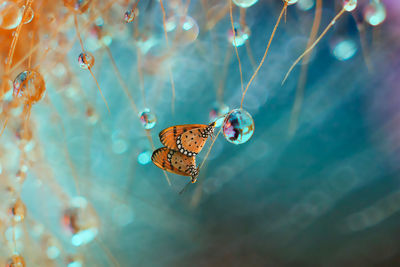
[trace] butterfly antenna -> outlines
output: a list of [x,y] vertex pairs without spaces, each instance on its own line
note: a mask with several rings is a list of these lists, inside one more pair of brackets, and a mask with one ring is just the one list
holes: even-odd
[[214,144],[218,137],[221,132],[222,128],[223,127],[221,127],[216,136],[213,140],[213,142],[211,144],[210,148],[209,148],[205,157],[199,167],[199,169],[201,169],[208,157]]
[[179,193],[179,195],[183,194],[187,189],[188,188],[191,183],[192,185],[192,183],[190,180],[182,189]]

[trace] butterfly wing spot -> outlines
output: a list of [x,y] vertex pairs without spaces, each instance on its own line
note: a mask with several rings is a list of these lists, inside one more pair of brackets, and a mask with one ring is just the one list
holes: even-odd
[[170,150],[168,154],[167,153],[167,158],[170,163],[171,161],[171,159],[174,152],[173,150]]

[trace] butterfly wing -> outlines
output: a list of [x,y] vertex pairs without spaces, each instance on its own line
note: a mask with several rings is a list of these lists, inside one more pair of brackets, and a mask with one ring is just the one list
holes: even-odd
[[177,146],[177,138],[186,132],[194,129],[199,128],[207,127],[207,125],[199,124],[189,124],[185,125],[178,125],[167,128],[160,132],[159,136],[161,143],[165,146],[174,150],[179,151],[178,147]]
[[[208,135],[205,135],[205,129],[209,126],[205,125],[205,127],[192,129],[182,134],[181,135],[178,139],[178,148],[183,149],[183,152],[187,151],[187,153],[191,153],[189,155],[193,154],[195,155],[199,153],[201,151],[205,144],[208,138]],[[181,144],[181,147],[179,147],[179,144]]]
[[201,151],[207,140],[209,135],[212,134],[215,124],[208,125],[200,124],[190,124],[186,125],[179,125],[170,127],[160,132],[159,136],[161,141],[165,146],[189,156],[196,155]]
[[195,160],[195,156],[187,156],[166,147],[162,147],[154,151],[152,156],[152,160],[155,165],[160,168],[166,171],[180,175],[187,176],[194,176],[197,172]]

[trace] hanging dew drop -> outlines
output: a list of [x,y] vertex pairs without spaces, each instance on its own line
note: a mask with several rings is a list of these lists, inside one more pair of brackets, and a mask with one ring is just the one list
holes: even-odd
[[250,30],[246,25],[243,29],[238,23],[234,23],[234,29],[230,28],[228,31],[228,40],[234,47],[235,45],[238,47],[243,45],[249,38],[251,33],[250,34]]
[[157,120],[155,115],[154,113],[149,110],[151,109],[146,108],[140,113],[139,114],[139,118],[144,128],[148,130],[154,128],[155,125]]
[[346,11],[350,12],[354,10],[357,6],[357,0],[343,0],[343,7]]
[[364,18],[366,22],[372,26],[376,26],[382,23],[386,18],[386,9],[382,2],[377,1],[373,1],[367,5],[364,11]]
[[80,65],[81,69],[85,69],[92,68],[94,66],[95,60],[94,56],[89,52],[83,52],[79,55],[78,59],[79,67]]

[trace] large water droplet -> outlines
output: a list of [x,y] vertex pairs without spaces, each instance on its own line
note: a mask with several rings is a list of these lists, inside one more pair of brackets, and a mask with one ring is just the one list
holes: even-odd
[[231,111],[225,120],[223,126],[223,133],[226,140],[234,144],[242,144],[248,141],[252,136],[254,132],[254,122],[250,114],[246,111],[242,109],[236,109]]

